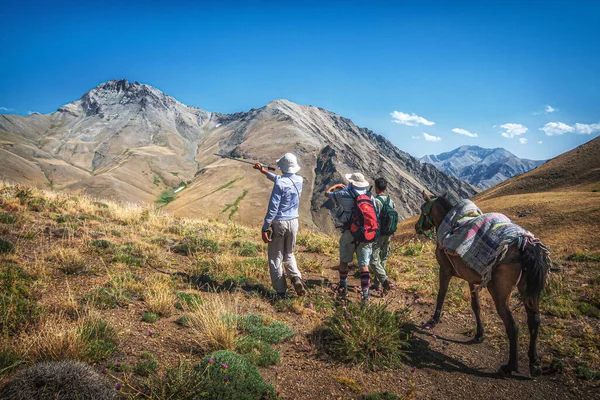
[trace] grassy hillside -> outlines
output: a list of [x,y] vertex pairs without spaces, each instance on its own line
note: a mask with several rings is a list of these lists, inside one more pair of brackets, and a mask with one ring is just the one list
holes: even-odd
[[[159,210],[0,184],[0,285],[3,289],[0,304],[0,387],[20,370],[43,360],[79,359],[89,364],[111,381],[123,398],[186,398],[180,393],[222,393],[243,387],[250,399],[260,395],[287,399],[354,398],[387,391],[408,398],[489,397],[489,393],[501,393],[512,398],[576,398],[597,388],[600,353],[597,345],[600,311],[600,257],[597,247],[586,248],[576,239],[553,259],[563,268],[553,278],[543,304],[543,325],[539,347],[547,374],[536,380],[498,380],[495,372],[504,356],[507,343],[500,321],[487,294],[482,299],[487,342],[474,346],[466,344],[475,327],[468,303],[468,288],[464,282],[452,281],[441,324],[433,332],[421,326],[433,311],[438,272],[431,241],[397,239],[388,265],[390,278],[398,284],[385,300],[377,292],[367,308],[357,307],[358,293],[343,303],[329,287],[337,278],[337,238],[303,230],[298,238],[298,262],[310,289],[305,298],[273,299],[264,244],[259,242],[259,231],[234,224],[174,217]],[[526,371],[526,328],[523,308],[515,310],[521,332],[520,352],[522,371]],[[550,232],[542,222],[539,232]],[[358,278],[349,282],[358,289]],[[585,201],[577,209],[587,210]]]

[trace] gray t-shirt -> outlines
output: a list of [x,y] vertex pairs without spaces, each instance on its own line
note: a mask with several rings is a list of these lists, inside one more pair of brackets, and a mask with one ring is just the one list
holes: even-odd
[[[375,205],[379,216],[381,217],[381,212],[383,208],[383,204],[386,202],[389,197],[388,195],[383,194],[375,197]],[[394,201],[390,197],[390,201],[389,204],[392,209],[395,209],[395,205]]]

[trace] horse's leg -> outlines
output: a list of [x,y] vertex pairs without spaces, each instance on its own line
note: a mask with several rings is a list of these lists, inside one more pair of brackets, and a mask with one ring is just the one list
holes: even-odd
[[475,286],[473,283],[469,283],[470,294],[471,298],[471,306],[473,311],[475,315],[476,323],[476,334],[473,341],[477,343],[482,343],[484,339],[484,332],[482,323],[481,318],[480,309],[479,292],[475,290]]
[[488,288],[496,307],[498,313],[504,324],[509,341],[509,359],[507,364],[501,366],[499,372],[504,375],[510,375],[513,371],[518,372],[518,327],[515,322],[511,312],[509,302],[511,293],[516,283],[510,284],[511,278],[507,263],[496,267],[492,280],[488,283]]
[[439,288],[436,303],[436,309],[433,316],[426,324],[430,326],[433,326],[439,322],[442,308],[448,288],[449,283],[451,278],[453,274],[453,268],[445,253],[441,249],[437,248],[436,251],[436,256],[438,263],[440,267],[439,274]]
[[[539,304],[539,297],[537,296],[534,298],[528,299],[528,301],[524,301],[524,306],[527,313],[527,320],[530,337],[530,341],[528,353],[530,373],[532,377],[540,376],[542,372],[537,352],[537,339],[540,325]],[[525,298],[525,279],[521,279],[519,283],[518,288],[522,298]]]

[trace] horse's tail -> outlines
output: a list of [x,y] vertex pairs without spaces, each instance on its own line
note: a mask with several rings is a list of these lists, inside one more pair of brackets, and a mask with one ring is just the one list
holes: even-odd
[[536,304],[543,289],[552,264],[550,257],[550,251],[544,244],[537,239],[528,237],[522,237],[523,241],[520,248],[521,256],[522,273],[526,284],[524,296],[523,300],[525,304],[532,308],[537,307]]

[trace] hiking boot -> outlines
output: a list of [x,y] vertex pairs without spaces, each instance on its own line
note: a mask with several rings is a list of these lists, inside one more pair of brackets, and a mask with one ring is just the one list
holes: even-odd
[[276,299],[280,300],[287,299],[288,297],[287,292],[282,292],[284,293],[277,293],[276,295]]
[[391,290],[392,286],[391,282],[390,281],[386,279],[386,280],[383,284],[383,294],[385,295]]
[[297,277],[295,277],[292,279],[292,283],[296,292],[298,296],[303,296],[306,294],[306,290],[301,278]]

